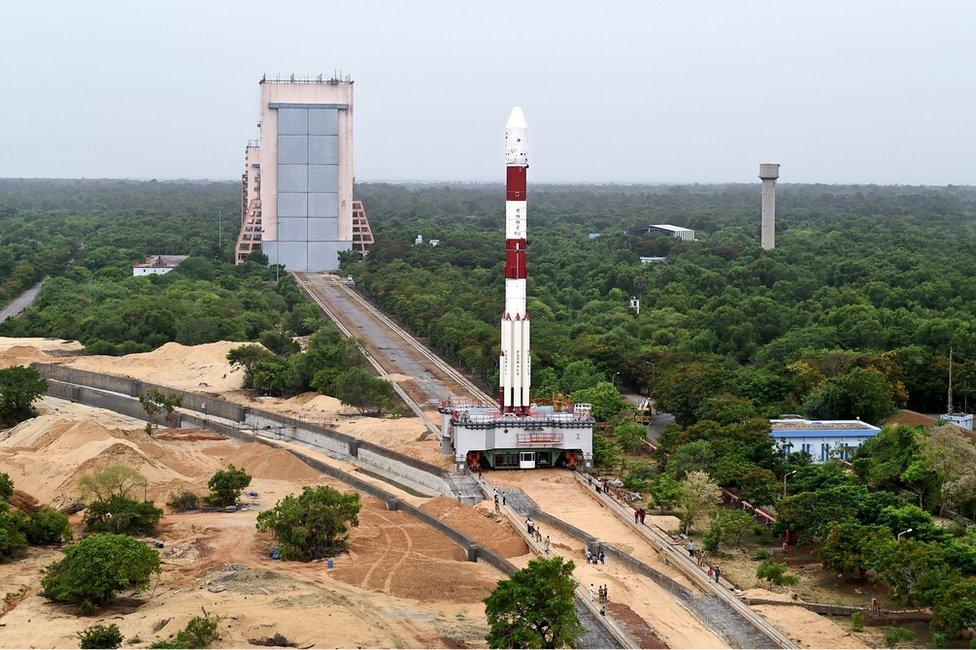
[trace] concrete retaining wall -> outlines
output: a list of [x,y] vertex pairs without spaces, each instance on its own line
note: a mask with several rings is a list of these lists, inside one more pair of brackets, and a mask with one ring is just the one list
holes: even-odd
[[692,591],[666,575],[654,569],[648,565],[606,543],[601,542],[600,546],[609,557],[648,577],[657,584],[669,592],[680,598],[690,601],[696,597]]
[[379,453],[374,445],[360,444],[357,457],[363,462],[389,473],[402,477],[427,488],[437,494],[445,494],[450,495],[451,491],[440,472],[435,474],[428,470],[418,468],[412,463],[407,463],[398,457],[388,453]]

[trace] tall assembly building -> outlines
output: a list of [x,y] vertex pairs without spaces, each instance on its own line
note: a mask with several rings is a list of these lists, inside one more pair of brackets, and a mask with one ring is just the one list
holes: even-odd
[[242,224],[235,257],[240,264],[249,253],[259,250],[265,253],[272,264],[280,263],[290,270],[333,270],[338,268],[338,255],[340,251],[358,250],[365,254],[373,240],[363,206],[353,199],[353,81],[347,77],[323,79],[321,75],[315,78],[261,78],[260,140],[247,145],[242,183]]

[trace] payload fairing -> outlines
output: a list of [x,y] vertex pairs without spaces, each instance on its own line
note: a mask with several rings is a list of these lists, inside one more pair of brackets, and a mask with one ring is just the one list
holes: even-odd
[[506,251],[505,274],[505,305],[501,320],[501,345],[499,365],[499,404],[502,411],[522,415],[528,415],[530,403],[531,367],[530,344],[530,319],[526,309],[526,285],[527,199],[526,194],[528,161],[526,144],[527,126],[521,107],[513,107],[506,126]]

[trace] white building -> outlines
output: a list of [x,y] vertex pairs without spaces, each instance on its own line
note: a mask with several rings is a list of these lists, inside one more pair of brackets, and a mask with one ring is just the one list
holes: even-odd
[[860,420],[833,420],[815,421],[801,418],[770,419],[772,436],[775,440],[778,448],[785,454],[806,451],[815,463],[822,463],[833,458],[848,460],[852,458],[854,450],[864,442],[877,434],[881,429]]
[[133,276],[158,275],[164,275],[177,267],[190,256],[184,255],[154,255],[141,262],[133,263]]
[[695,238],[695,231],[691,229],[676,226],[668,224],[658,224],[649,226],[649,230],[656,230],[663,233],[668,234],[676,238],[687,241],[693,241]]
[[640,256],[640,261],[642,264],[661,263],[666,262],[668,258],[665,256]]
[[974,420],[974,415],[966,413],[947,413],[939,416],[939,419],[951,424],[953,424],[971,431],[973,430]]

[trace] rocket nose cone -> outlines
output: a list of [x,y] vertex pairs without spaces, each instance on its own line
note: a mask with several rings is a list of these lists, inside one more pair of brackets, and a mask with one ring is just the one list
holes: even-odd
[[522,110],[518,105],[512,109],[506,125],[506,129],[524,129],[528,127]]

